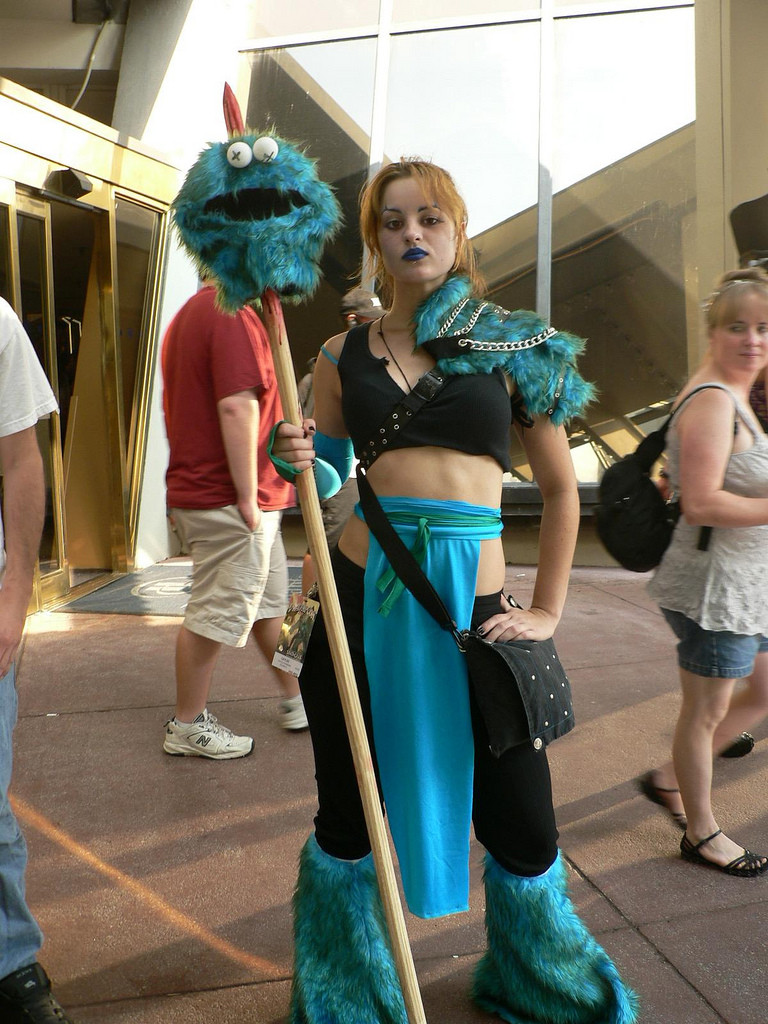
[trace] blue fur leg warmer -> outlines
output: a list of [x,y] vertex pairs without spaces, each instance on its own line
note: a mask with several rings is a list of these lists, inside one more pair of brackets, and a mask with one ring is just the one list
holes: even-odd
[[614,964],[577,915],[568,895],[566,869],[560,854],[547,872],[537,877],[520,877],[507,872],[487,853],[485,868],[487,951],[476,967],[471,997],[479,1006],[513,1024],[635,1024],[638,1010],[636,995],[623,984]]
[[294,971],[291,1000],[290,1024],[407,1024],[407,1016],[391,951],[372,855],[358,861],[343,861],[325,854],[312,835],[301,852],[298,882],[294,897]]

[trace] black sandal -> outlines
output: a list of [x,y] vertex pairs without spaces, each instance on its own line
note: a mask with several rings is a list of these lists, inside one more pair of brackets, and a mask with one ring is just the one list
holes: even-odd
[[754,737],[749,732],[742,732],[730,745],[720,752],[720,757],[725,758],[740,758],[750,753],[754,747],[755,743]]
[[668,805],[662,794],[671,793],[680,793],[679,789],[668,789],[656,786],[654,782],[654,772],[650,771],[637,780],[639,790],[648,799],[652,802],[664,808],[673,820],[677,826],[683,830],[687,829],[687,819],[684,812],[673,812]]
[[685,833],[680,844],[681,854],[684,860],[714,868],[729,875],[740,877],[756,877],[768,870],[768,860],[764,856],[755,854],[745,848],[743,854],[725,865],[719,864],[701,855],[699,851],[702,847],[721,834],[723,830],[719,829],[711,835],[695,844],[691,842]]

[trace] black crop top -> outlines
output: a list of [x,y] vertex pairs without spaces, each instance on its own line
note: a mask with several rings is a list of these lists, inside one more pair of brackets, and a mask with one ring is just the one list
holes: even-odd
[[[403,431],[390,441],[388,450],[425,446],[445,447],[474,455],[490,455],[505,472],[510,468],[510,445],[509,430],[511,422],[510,399],[503,371],[497,367],[490,374],[452,375],[438,394],[421,408]],[[372,355],[368,344],[369,322],[352,328],[348,333],[337,365],[342,388],[342,414],[357,457],[404,394],[387,371],[384,360]]]

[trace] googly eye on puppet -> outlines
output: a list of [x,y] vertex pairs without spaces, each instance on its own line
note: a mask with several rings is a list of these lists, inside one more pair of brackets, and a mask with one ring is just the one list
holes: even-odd
[[253,155],[259,162],[268,163],[275,159],[279,152],[279,147],[277,142],[274,137],[268,136],[263,136],[255,140],[252,146]]
[[253,150],[243,141],[238,141],[231,144],[227,150],[227,159],[230,165],[234,167],[245,167],[249,165],[253,157]]
[[320,280],[319,261],[325,245],[340,226],[340,209],[331,188],[317,177],[316,163],[296,145],[272,132],[246,129],[235,96],[227,84],[224,93],[224,111],[229,137],[226,142],[209,144],[190,169],[171,207],[174,223],[183,245],[195,262],[201,277],[213,278],[217,288],[217,302],[222,310],[233,313],[271,288],[283,299],[298,301],[312,295]]

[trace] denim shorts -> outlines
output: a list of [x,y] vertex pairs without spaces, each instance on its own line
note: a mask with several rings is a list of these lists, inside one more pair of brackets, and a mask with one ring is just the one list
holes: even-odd
[[757,654],[768,652],[768,637],[760,634],[748,635],[724,631],[707,630],[680,612],[660,608],[679,641],[677,645],[678,663],[681,669],[702,677],[728,679],[740,679],[751,675]]

